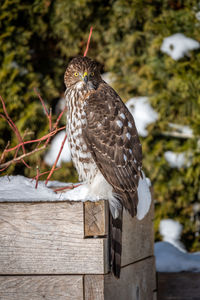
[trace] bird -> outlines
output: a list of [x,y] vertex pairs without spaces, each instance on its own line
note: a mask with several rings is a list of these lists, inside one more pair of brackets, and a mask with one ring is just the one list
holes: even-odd
[[110,257],[111,271],[116,278],[120,278],[122,246],[122,225],[123,209],[127,210],[133,218],[137,214],[138,196],[138,189],[139,179],[143,178],[142,165],[142,148],[133,117],[116,91],[103,80],[100,73],[100,64],[94,60],[86,56],[76,56],[69,63],[64,74],[64,82],[66,87],[65,96],[67,112],[67,122],[66,127],[71,154],[73,163],[79,175],[79,180],[87,183],[91,194],[98,194],[100,199],[108,200],[110,211]]

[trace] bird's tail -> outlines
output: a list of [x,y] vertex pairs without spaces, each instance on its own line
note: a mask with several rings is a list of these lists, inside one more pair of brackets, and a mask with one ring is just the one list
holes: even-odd
[[122,207],[119,211],[119,215],[117,218],[113,218],[112,214],[110,212],[110,256],[111,270],[115,277],[118,278],[120,277],[121,262],[122,244],[122,221],[123,213],[123,209]]

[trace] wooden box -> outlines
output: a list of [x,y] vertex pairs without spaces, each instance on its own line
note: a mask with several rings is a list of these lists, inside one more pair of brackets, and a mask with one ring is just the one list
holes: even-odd
[[107,201],[91,202],[32,202],[20,203],[16,201],[11,203],[0,203],[0,300],[38,300],[42,299],[71,300],[147,300],[156,299],[155,267],[153,253],[153,205],[147,216],[141,221],[131,218],[125,211],[123,219],[123,244],[121,277],[118,281],[109,273],[108,252],[108,205]]

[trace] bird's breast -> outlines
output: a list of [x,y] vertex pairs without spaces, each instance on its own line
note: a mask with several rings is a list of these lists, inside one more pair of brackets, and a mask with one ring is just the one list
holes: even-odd
[[75,166],[79,175],[79,179],[82,180],[91,181],[94,176],[95,176],[97,171],[97,167],[88,148],[83,136],[83,129],[86,127],[87,123],[85,109],[85,102],[75,97],[68,97],[67,106],[67,124],[68,142],[70,147],[72,159]]

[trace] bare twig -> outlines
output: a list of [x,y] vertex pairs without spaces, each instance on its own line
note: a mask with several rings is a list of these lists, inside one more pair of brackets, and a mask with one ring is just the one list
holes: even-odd
[[46,115],[49,119],[50,114],[48,112],[45,104],[42,98],[39,93],[38,93],[36,88],[34,88],[34,91],[38,97],[44,109]]
[[[14,158],[16,158],[19,150],[20,148],[20,144],[19,146],[16,150]],[[23,141],[27,133],[27,129],[26,129],[22,137],[22,141]]]
[[56,121],[53,126],[53,130],[57,128],[59,122],[63,114],[66,110],[66,106],[61,113],[59,115]]
[[[24,160],[25,159],[21,159],[21,160],[27,168],[31,169],[31,166],[28,165]],[[26,154],[24,154],[24,157],[26,157]]]
[[93,28],[92,26],[90,29],[90,31],[87,43],[86,49],[84,53],[84,58],[86,56],[88,51],[91,37]]
[[36,180],[35,189],[37,189],[38,185],[39,176],[40,174],[38,165],[36,168],[36,172],[37,172],[35,180]]
[[60,192],[58,193],[63,192],[66,190],[69,190],[70,188],[70,190],[82,185],[82,183],[78,184],[72,184],[72,185],[59,188],[53,188],[54,192]]
[[6,150],[7,150],[10,144],[10,141],[8,141],[6,146],[2,154],[0,159],[0,163],[2,163],[5,157]]
[[[42,173],[40,173],[38,177],[42,176],[46,174],[49,174],[50,172],[51,171],[46,171]],[[60,167],[57,168],[56,169],[55,167],[54,172],[62,168]],[[36,180],[36,178],[37,174],[36,176],[32,178],[32,180]]]
[[[66,126],[62,126],[61,128],[58,128],[58,124],[63,114],[66,110],[65,107],[58,117],[55,123],[52,126],[52,112],[51,107],[48,113],[47,108],[42,98],[35,88],[34,90],[38,97],[44,109],[46,117],[48,118],[49,124],[49,133],[40,138],[32,140],[24,141],[24,139],[27,134],[27,129],[22,137],[20,134],[18,129],[8,114],[5,103],[2,97],[0,95],[0,99],[3,107],[4,114],[0,114],[0,117],[7,121],[7,122],[15,134],[18,140],[18,144],[9,149],[10,143],[9,141],[3,152],[0,159],[0,172],[6,170],[10,165],[14,163],[23,162],[27,168],[31,168],[23,159],[45,149],[49,143],[51,138],[58,132],[66,128]],[[56,164],[58,160],[64,145],[67,135],[66,135],[61,146],[58,156],[55,163],[50,171],[45,172],[41,173],[39,171],[39,167],[37,167],[37,173],[35,178],[36,182],[35,189],[38,185],[38,181],[40,176],[48,173],[49,175],[46,182],[47,183],[53,172],[59,168],[55,168]],[[5,159],[7,153],[12,152],[10,151],[15,151],[14,158],[4,163],[2,163]],[[36,143],[35,149],[31,151],[26,153],[25,146],[29,144],[33,144]],[[23,151],[22,155],[18,156],[19,151],[22,146]]]
[[[13,159],[5,163],[1,164],[0,163],[0,168],[5,168],[9,167],[12,163],[16,163],[20,161],[24,158],[30,156],[35,153],[43,150],[48,146],[44,145],[39,148],[35,149],[30,152],[27,152],[27,153]],[[2,171],[1,169],[0,171]]]
[[9,116],[6,109],[5,103],[2,97],[0,95],[0,99],[2,103],[3,109],[9,124],[16,135],[18,139],[22,146],[23,151],[25,154],[25,148],[23,144],[23,141],[18,129],[12,120]]
[[67,138],[67,133],[66,133],[61,145],[59,152],[55,161],[49,174],[45,182],[46,186],[52,174],[53,173],[59,158],[63,149],[65,142]]
[[[25,145],[38,142],[43,141],[45,141],[49,136],[51,137],[53,136],[58,132],[65,129],[66,127],[67,126],[63,126],[63,127],[56,129],[53,131],[42,137],[38,139],[27,141],[23,142],[24,146]],[[6,150],[6,152],[9,152],[14,150],[18,148],[18,147],[22,145],[21,143],[13,147]],[[25,155],[24,157],[26,157]]]

